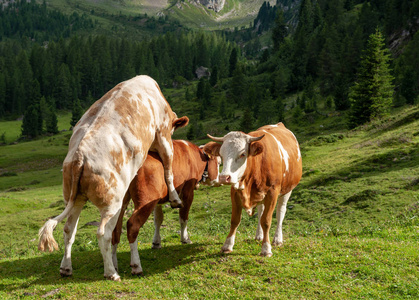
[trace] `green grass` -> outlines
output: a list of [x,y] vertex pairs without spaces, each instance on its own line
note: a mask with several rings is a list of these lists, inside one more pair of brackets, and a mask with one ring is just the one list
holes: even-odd
[[[37,231],[48,218],[60,214],[64,207],[61,194],[61,175],[51,179],[46,172],[56,172],[58,165],[43,168],[35,163],[39,158],[58,157],[67,151],[63,142],[69,133],[62,133],[49,143],[47,138],[36,141],[0,147],[0,167],[18,175],[0,177],[0,224],[2,231],[0,238],[0,299],[37,299],[41,297],[72,299],[114,299],[119,298],[164,299],[238,299],[270,298],[274,299],[417,299],[419,295],[419,256],[418,245],[419,215],[419,106],[401,109],[390,118],[347,132],[311,126],[324,131],[325,135],[310,138],[310,126],[299,129],[302,135],[303,177],[290,199],[284,223],[285,246],[273,248],[273,258],[260,257],[261,243],[253,240],[258,219],[243,214],[233,253],[227,255],[219,253],[229,229],[230,211],[229,187],[213,188],[202,188],[196,191],[188,226],[193,244],[183,246],[180,242],[177,211],[164,206],[165,219],[162,231],[162,250],[152,250],[153,223],[150,219],[140,231],[138,247],[145,276],[131,277],[129,263],[129,247],[124,230],[117,256],[122,283],[110,282],[103,279],[103,264],[96,238],[97,227],[87,224],[99,220],[97,208],[88,203],[82,212],[73,252],[73,277],[60,278],[59,267],[63,252],[62,223],[56,228],[55,237],[61,248],[59,252],[41,254],[37,249]],[[12,191],[14,180],[24,176],[40,182],[34,186],[23,180],[19,190]],[[19,167],[18,152],[25,168]],[[53,145],[41,149],[43,143]]]

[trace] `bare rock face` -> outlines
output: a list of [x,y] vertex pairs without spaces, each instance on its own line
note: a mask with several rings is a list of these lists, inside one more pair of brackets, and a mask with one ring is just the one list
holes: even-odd
[[216,12],[218,12],[222,10],[225,4],[225,0],[199,0],[199,1],[202,5],[208,7],[206,8],[211,9],[215,11]]

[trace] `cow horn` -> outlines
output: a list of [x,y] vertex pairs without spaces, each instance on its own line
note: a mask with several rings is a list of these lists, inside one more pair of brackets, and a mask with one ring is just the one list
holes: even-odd
[[222,142],[224,141],[224,137],[214,137],[208,134],[207,135],[208,137],[213,140],[217,142]]
[[249,139],[249,143],[261,140],[265,135],[264,133],[262,136],[256,137],[250,137]]

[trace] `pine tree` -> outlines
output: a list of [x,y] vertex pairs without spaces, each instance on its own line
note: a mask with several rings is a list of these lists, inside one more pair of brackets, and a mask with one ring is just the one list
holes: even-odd
[[230,58],[229,61],[229,76],[233,76],[234,71],[235,71],[237,66],[238,56],[237,49],[235,48],[233,48],[231,52]]
[[253,119],[252,112],[249,110],[251,109],[246,108],[240,122],[240,124],[239,126],[241,131],[247,133],[253,129]]
[[32,138],[36,137],[40,134],[38,131],[39,125],[38,127],[39,115],[39,110],[36,105],[30,105],[25,112],[23,118],[21,130],[22,130],[22,136],[27,136],[25,137]]
[[72,114],[72,118],[70,124],[73,128],[75,126],[82,116],[83,114],[83,110],[81,106],[80,101],[78,98],[73,104]]
[[274,47],[274,51],[278,51],[285,38],[287,35],[287,26],[285,21],[283,12],[281,9],[277,9],[277,15],[276,15],[274,28],[272,30],[272,38]]
[[51,106],[50,106],[47,112],[46,119],[45,117],[46,128],[46,132],[52,134],[57,134],[58,132],[58,121],[57,116],[55,112],[55,109]]
[[390,57],[389,50],[385,47],[384,38],[378,28],[375,33],[371,35],[368,41],[368,45],[361,62],[360,68],[358,72],[358,78],[351,90],[350,95],[351,109],[349,117],[349,124],[351,128],[369,121],[372,119],[382,117],[389,113],[392,103],[393,98],[394,86],[392,82],[394,78],[390,73],[389,63]]

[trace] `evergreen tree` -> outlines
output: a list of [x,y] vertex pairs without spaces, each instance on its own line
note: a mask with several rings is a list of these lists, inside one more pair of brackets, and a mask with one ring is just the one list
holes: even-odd
[[285,38],[287,35],[287,26],[284,19],[284,15],[282,10],[281,9],[277,9],[277,14],[275,20],[275,25],[273,29],[272,30],[272,37],[274,49],[274,51],[278,51]]
[[229,61],[229,75],[230,77],[233,76],[234,71],[235,71],[237,66],[238,58],[237,48],[233,48],[231,52],[230,58]]
[[38,126],[39,118],[39,110],[37,106],[35,105],[30,105],[25,112],[23,118],[21,130],[22,130],[22,136],[27,136],[25,137],[32,138],[37,137],[40,133],[38,132],[39,124]]
[[82,116],[83,114],[83,110],[81,106],[80,101],[79,99],[78,99],[74,101],[73,105],[72,114],[72,118],[70,124],[73,128],[75,126]]
[[215,67],[214,67],[209,80],[212,87],[213,85],[213,87],[217,84],[218,78],[218,69],[216,65]]
[[246,108],[240,122],[239,128],[240,126],[240,130],[246,133],[250,132],[253,128],[253,118],[252,113],[249,108]]
[[393,77],[390,73],[389,63],[390,57],[389,50],[385,48],[384,38],[378,28],[375,33],[370,36],[367,48],[362,59],[360,68],[358,72],[358,78],[351,90],[350,96],[351,110],[349,117],[349,124],[351,128],[369,121],[372,119],[382,117],[388,113],[391,107],[392,103],[394,88],[393,82]]
[[47,112],[46,119],[45,117],[46,128],[46,132],[52,134],[57,134],[58,132],[58,121],[57,116],[55,112],[55,109],[51,106],[50,106]]

